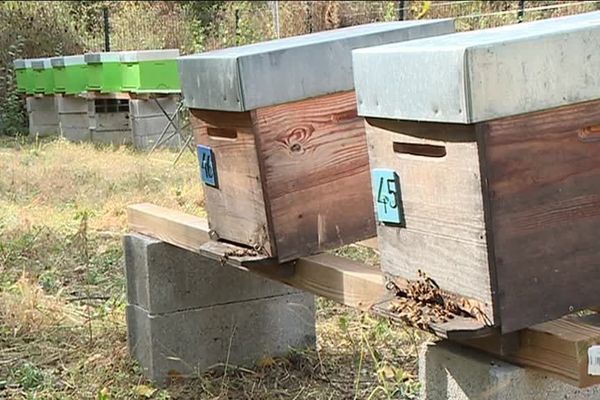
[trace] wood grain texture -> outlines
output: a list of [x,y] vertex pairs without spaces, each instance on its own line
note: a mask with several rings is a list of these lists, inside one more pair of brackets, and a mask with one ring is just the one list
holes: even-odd
[[[404,213],[404,222],[402,226],[378,225],[378,234],[382,270],[392,276],[413,280],[418,278],[418,270],[423,271],[444,290],[481,303],[483,311],[491,323],[495,324],[490,274],[488,263],[487,243],[478,149],[474,131],[471,126],[429,123],[410,123],[369,118],[366,122],[371,168],[388,168],[394,170],[399,176],[401,205]],[[394,143],[424,144],[445,147],[446,155],[442,157],[429,157],[411,154],[401,154],[394,151]]]
[[[219,238],[254,247],[258,247],[268,255],[274,254],[267,216],[254,134],[250,113],[203,111],[190,109],[192,126],[196,139],[196,143],[211,147],[216,161],[218,182],[218,188],[204,185],[205,204],[210,228],[216,232]],[[219,129],[234,130],[238,136],[233,139],[208,135],[210,129]]]
[[209,240],[209,228],[206,219],[166,208],[147,203],[144,203],[127,206],[127,215],[129,230],[153,237],[182,248],[192,251],[197,252],[202,244]]
[[354,92],[344,92],[291,103],[258,109],[252,112],[264,182],[263,186],[271,221],[279,261],[286,261],[312,254],[375,236],[375,230],[367,149],[363,121],[357,116]]
[[276,259],[253,256],[236,257],[224,255],[236,247],[230,244],[210,241],[208,224],[205,219],[177,211],[149,204],[138,204],[127,207],[129,230],[147,235],[216,260],[220,260],[230,265],[257,273],[305,291],[328,298],[346,305],[362,309],[367,309],[382,298],[386,292],[383,276],[379,270],[364,264],[327,254],[323,254],[302,258],[293,263],[286,263],[283,269]]
[[517,333],[519,345],[518,349],[510,354],[503,354],[498,351],[502,337],[498,335],[477,339],[471,339],[460,342],[465,345],[483,350],[500,358],[518,365],[535,368],[551,374],[562,380],[579,387],[586,387],[600,383],[600,377],[587,375],[588,356],[586,351],[590,346],[600,344],[600,315],[593,314],[584,316],[570,316],[533,326]]
[[[162,207],[145,204],[128,206],[130,229],[197,253],[232,266],[276,280],[294,287],[358,309],[372,311],[385,316],[391,316],[385,306],[377,308],[390,298],[390,292],[386,290],[383,275],[380,270],[368,265],[328,254],[321,254],[301,258],[293,262],[281,264],[274,258],[267,258],[263,256],[232,256],[244,248],[227,243],[210,240],[207,222],[202,218]],[[472,319],[459,318],[445,323],[431,325],[431,329],[442,337],[466,339],[492,333],[491,329]]]
[[600,142],[584,140],[580,137],[580,129],[600,124],[600,100],[483,123],[478,128],[481,145],[485,148],[485,172],[488,180],[490,220],[494,241],[494,252],[498,289],[499,311],[503,332],[509,332],[563,316],[576,310],[599,304],[600,269]]

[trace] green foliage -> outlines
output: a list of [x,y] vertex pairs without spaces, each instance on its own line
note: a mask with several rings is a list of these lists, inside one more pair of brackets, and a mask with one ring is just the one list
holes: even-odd
[[[25,114],[22,104],[21,97],[17,91],[15,71],[11,62],[0,70],[0,93],[4,93],[4,97],[0,96],[0,132],[4,132],[6,135],[15,136],[26,131]],[[16,41],[8,47],[7,52],[9,57],[13,59],[20,58],[23,51],[24,41],[21,37],[17,37]]]

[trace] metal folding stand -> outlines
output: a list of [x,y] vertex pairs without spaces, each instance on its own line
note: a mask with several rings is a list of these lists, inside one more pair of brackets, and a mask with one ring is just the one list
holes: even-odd
[[[187,115],[187,109],[184,104],[183,97],[180,96],[176,110],[170,115],[161,104],[158,97],[152,95],[152,98],[166,118],[167,122],[159,137],[150,150],[148,154],[149,156],[158,147],[167,143],[174,137],[178,137],[180,144],[177,155],[174,161],[174,165],[178,161],[187,147],[194,155],[195,151],[192,141],[193,136],[192,132],[187,130],[190,125],[189,117]],[[171,127],[174,128],[172,132],[168,133]],[[185,121],[181,126],[180,121]]]

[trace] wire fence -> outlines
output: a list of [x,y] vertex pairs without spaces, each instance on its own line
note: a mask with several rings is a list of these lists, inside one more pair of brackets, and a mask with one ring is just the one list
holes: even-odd
[[464,0],[449,1],[398,0],[394,1],[58,1],[54,2],[16,1],[0,1],[0,67],[0,130],[6,130],[8,126],[18,125],[24,118],[21,102],[16,92],[12,61],[17,58],[36,58],[108,50],[112,51],[175,48],[186,54],[374,22],[387,21],[444,18],[455,18],[457,31],[478,29],[591,11],[600,9],[600,0],[535,1],[531,0],[502,1]]
[[[195,11],[183,2],[123,2],[111,2],[98,11],[97,20],[102,29],[86,43],[87,50],[125,50],[151,48],[178,48],[184,53],[189,53],[244,44],[379,21],[444,18],[455,18],[458,31],[479,29],[591,11],[600,9],[600,0],[574,1],[491,1],[472,0],[441,1],[403,1],[247,1],[213,2],[214,8]],[[108,13],[108,24],[104,23],[104,13]]]

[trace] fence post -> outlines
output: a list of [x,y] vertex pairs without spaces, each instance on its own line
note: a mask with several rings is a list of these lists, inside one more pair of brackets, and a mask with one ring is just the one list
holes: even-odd
[[110,30],[109,23],[109,12],[107,7],[103,7],[103,15],[104,37],[104,47],[106,52],[110,51],[110,41],[109,28]]
[[239,27],[239,17],[240,19],[239,9],[236,8],[235,11],[235,45],[237,46],[239,43],[238,39],[239,35],[239,31],[238,33]]
[[405,1],[403,0],[399,0],[398,3],[398,20],[401,21],[405,19],[404,15],[405,15],[404,11],[405,5]]
[[308,29],[308,33],[313,33],[312,11],[312,5],[313,7],[312,1],[307,1],[306,3],[307,21]]
[[519,4],[518,19],[518,23],[519,23],[523,22],[525,7],[525,0],[519,0]]
[[279,2],[280,1],[276,0],[272,2],[273,17],[275,32],[278,39],[280,38],[280,33],[279,12]]

